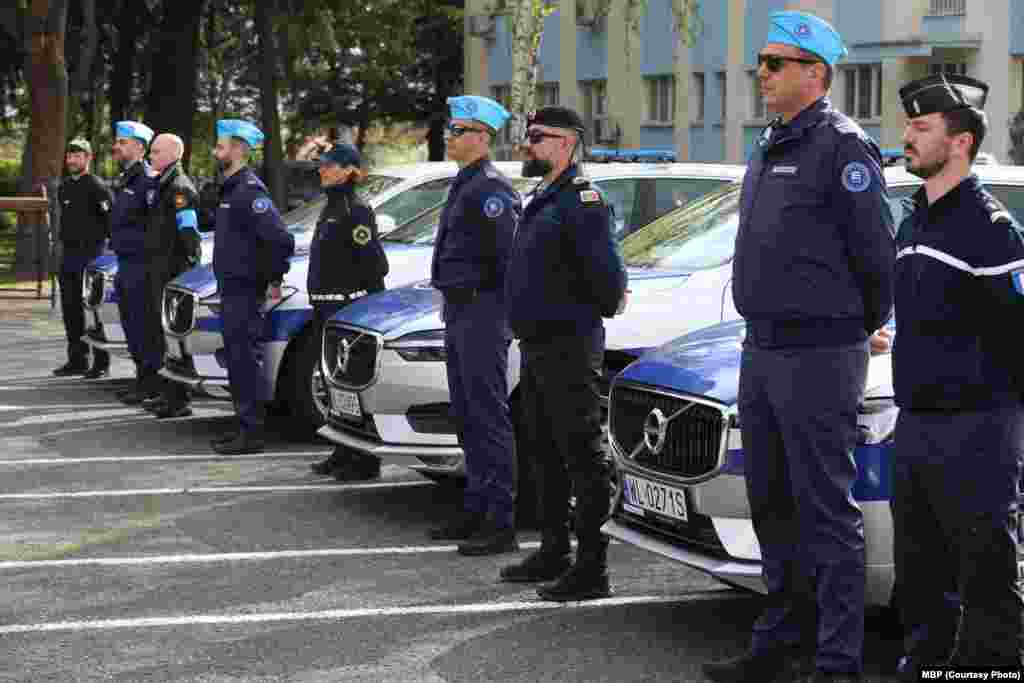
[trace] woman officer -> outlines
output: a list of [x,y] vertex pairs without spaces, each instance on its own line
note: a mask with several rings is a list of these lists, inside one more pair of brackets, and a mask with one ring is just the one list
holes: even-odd
[[[310,301],[313,306],[316,338],[322,342],[322,331],[326,321],[353,300],[384,289],[384,277],[388,271],[387,259],[379,240],[374,211],[355,194],[355,186],[365,178],[359,151],[350,145],[339,144],[321,155],[319,173],[328,201],[318,221],[311,246],[307,285]],[[375,456],[363,453],[338,445],[327,459],[312,466],[313,472],[320,475],[332,475],[341,482],[379,477],[381,461]]]

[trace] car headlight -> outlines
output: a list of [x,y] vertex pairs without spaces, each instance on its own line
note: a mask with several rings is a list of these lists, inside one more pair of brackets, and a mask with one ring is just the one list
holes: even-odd
[[447,358],[444,344],[445,330],[431,330],[422,332],[417,332],[406,335],[392,342],[385,344],[385,348],[395,351],[404,360],[412,362],[445,362]]

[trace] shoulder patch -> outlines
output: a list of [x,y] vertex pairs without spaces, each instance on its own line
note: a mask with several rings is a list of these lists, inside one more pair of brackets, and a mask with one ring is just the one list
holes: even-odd
[[373,233],[369,227],[362,225],[358,225],[353,230],[352,234],[354,243],[360,246],[365,246],[369,243]]
[[175,194],[174,200],[175,208],[180,209],[187,207],[187,198],[185,194],[181,192]]
[[587,204],[601,204],[602,202],[600,194],[595,190],[583,190],[579,192],[579,196],[582,203]]
[[252,207],[253,212],[260,214],[265,213],[269,210],[271,203],[269,199],[264,197],[261,197],[254,200]]
[[483,206],[484,214],[490,218],[496,218],[502,214],[505,209],[504,203],[498,195],[493,195],[486,199]]
[[872,180],[870,172],[867,166],[861,162],[854,161],[846,164],[841,173],[841,181],[845,189],[851,192],[857,193],[865,191],[870,187]]

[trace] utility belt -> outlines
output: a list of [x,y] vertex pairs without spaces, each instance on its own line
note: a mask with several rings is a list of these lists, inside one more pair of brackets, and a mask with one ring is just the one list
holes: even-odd
[[346,302],[360,298],[369,294],[368,290],[363,289],[347,293],[339,294],[310,294],[309,297],[310,302],[315,303],[340,302]]
[[441,290],[446,304],[466,305],[472,303],[481,295],[498,291],[502,288],[495,287],[477,287],[473,288],[465,287],[456,287]]
[[746,324],[746,341],[758,348],[814,347],[854,344],[864,341],[867,337],[863,321],[858,319],[822,319],[771,320],[747,319]]

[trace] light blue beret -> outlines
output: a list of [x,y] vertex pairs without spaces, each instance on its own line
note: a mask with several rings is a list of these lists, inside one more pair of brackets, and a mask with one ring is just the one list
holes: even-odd
[[236,137],[241,139],[247,143],[250,147],[255,147],[261,144],[264,139],[264,135],[262,131],[250,122],[238,119],[222,119],[217,122],[216,127],[217,138],[230,137]]
[[778,11],[770,13],[770,26],[766,42],[792,45],[818,55],[829,65],[833,65],[848,54],[840,35],[829,23],[814,15],[796,11]]
[[135,138],[148,145],[154,135],[154,131],[147,126],[141,123],[133,121],[120,121],[115,124],[115,136],[125,138]]
[[451,119],[462,119],[479,121],[496,131],[501,129],[511,115],[502,105],[492,99],[480,96],[461,96],[457,97],[449,97],[447,101]]

